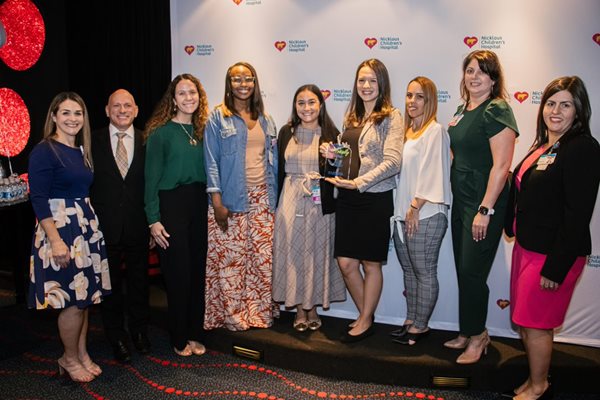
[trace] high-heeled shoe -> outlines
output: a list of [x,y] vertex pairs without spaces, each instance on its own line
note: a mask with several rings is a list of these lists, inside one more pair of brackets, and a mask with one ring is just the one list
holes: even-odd
[[95,362],[94,363],[88,355],[88,358],[83,360],[80,359],[81,364],[83,365],[85,369],[96,377],[100,376],[103,372],[101,368]]
[[202,355],[206,353],[206,347],[201,343],[197,341],[191,341],[192,340],[188,341],[189,348],[190,347],[193,354],[198,356]]
[[455,349],[463,349],[467,347],[469,340],[469,338],[465,336],[459,335],[457,337],[451,340],[445,342],[443,345],[448,348]]
[[488,346],[490,344],[491,340],[486,329],[479,335],[471,336],[468,344],[464,352],[457,358],[456,363],[461,364],[472,364],[478,362],[482,355],[486,355]]
[[545,391],[542,394],[537,400],[552,400],[554,397],[554,392],[552,384],[549,384]]
[[413,325],[411,324],[405,324],[400,327],[400,328],[390,332],[389,335],[395,338],[398,338],[406,335],[408,331],[408,329]]
[[88,371],[81,363],[77,363],[72,366],[68,367],[62,358],[57,360],[58,368],[58,373],[60,377],[66,377],[70,379],[74,382],[80,382],[85,383],[93,381],[95,379],[95,375]]

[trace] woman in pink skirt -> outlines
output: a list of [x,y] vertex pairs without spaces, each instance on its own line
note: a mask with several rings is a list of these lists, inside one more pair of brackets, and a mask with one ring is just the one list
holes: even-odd
[[589,122],[592,111],[584,84],[578,76],[557,78],[544,89],[538,116],[536,138],[530,152],[515,169],[505,227],[507,234],[516,237],[513,253],[511,279],[511,319],[519,328],[529,362],[529,377],[522,385],[505,396],[519,400],[552,399],[553,391],[547,378],[551,359],[554,329],[562,324],[576,284],[586,263],[586,257],[591,251],[591,238],[589,226],[600,182],[600,146],[591,134]]

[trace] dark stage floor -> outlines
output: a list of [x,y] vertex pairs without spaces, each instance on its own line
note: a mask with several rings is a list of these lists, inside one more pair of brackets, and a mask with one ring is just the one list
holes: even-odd
[[[520,340],[493,337],[487,355],[478,364],[462,366],[453,362],[461,352],[443,347],[443,342],[454,337],[454,332],[434,330],[413,347],[392,343],[388,334],[397,327],[376,322],[376,333],[363,341],[353,344],[342,344],[337,338],[350,321],[340,318],[322,317],[323,325],[319,331],[296,332],[292,327],[293,313],[283,312],[271,329],[253,329],[243,332],[231,332],[224,329],[209,331],[206,344],[209,348],[226,353],[235,352],[234,347],[239,347],[238,355],[246,353],[250,356],[258,356],[266,364],[317,375],[356,381],[400,385],[408,385],[426,388],[447,388],[451,387],[500,392],[520,384],[527,375],[527,360]],[[599,394],[597,381],[600,371],[600,349],[582,346],[555,343],[551,371],[553,383],[557,392]],[[152,303],[155,309],[155,323],[165,326],[165,297],[159,284],[153,287]]]

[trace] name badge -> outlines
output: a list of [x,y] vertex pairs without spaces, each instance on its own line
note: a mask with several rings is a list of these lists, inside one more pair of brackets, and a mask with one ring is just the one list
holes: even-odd
[[546,170],[548,166],[554,163],[556,156],[555,152],[550,154],[545,154],[543,155],[538,159],[537,166],[536,170]]
[[314,204],[316,205],[320,205],[321,203],[321,193],[320,188],[319,181],[317,181],[312,185],[311,190],[311,198]]
[[455,115],[449,123],[448,126],[451,127],[456,126],[460,121],[463,118],[464,114],[460,113],[462,114]]

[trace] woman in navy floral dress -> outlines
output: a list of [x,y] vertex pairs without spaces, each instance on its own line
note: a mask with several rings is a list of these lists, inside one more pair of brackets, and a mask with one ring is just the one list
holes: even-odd
[[62,92],[54,98],[49,108],[44,129],[44,138],[32,151],[29,161],[29,180],[32,204],[38,221],[33,240],[30,270],[29,307],[39,309],[62,309],[58,318],[59,334],[64,347],[64,355],[57,360],[61,376],[66,371],[72,380],[80,382],[90,382],[103,371],[92,361],[87,351],[88,306],[102,302],[102,297],[110,293],[111,288],[103,235],[98,228],[98,220],[89,202],[89,187],[93,180],[92,163],[90,149],[90,130],[86,107],[80,96],[71,92]]

